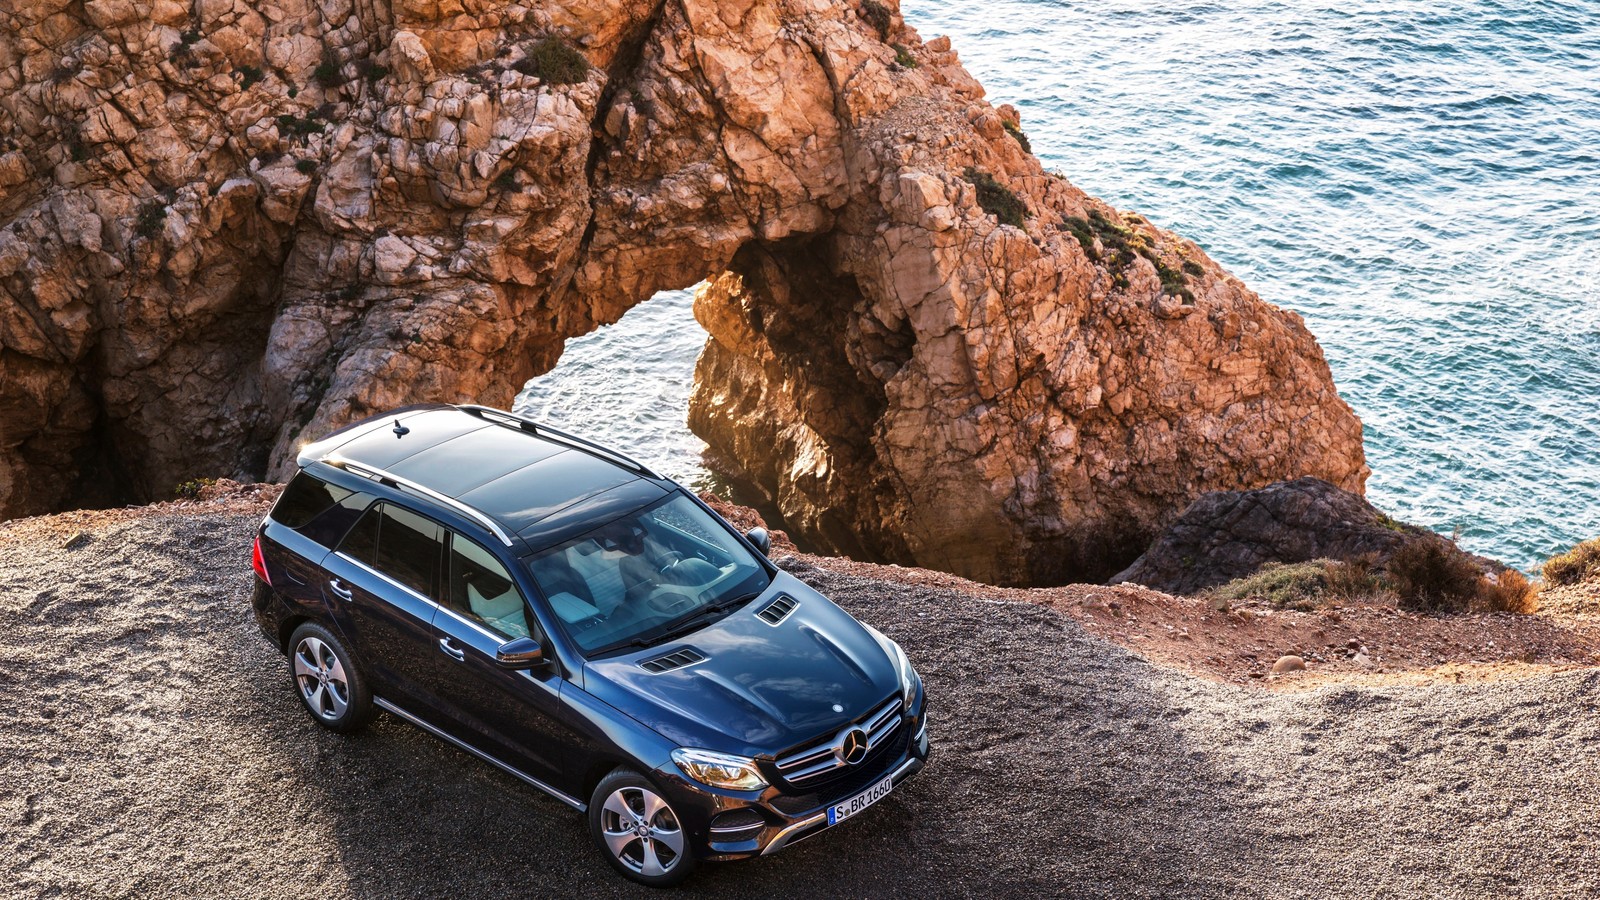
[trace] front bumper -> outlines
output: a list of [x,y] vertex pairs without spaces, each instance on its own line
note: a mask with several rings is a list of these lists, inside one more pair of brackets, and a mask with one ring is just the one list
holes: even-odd
[[[795,809],[798,798],[771,787],[759,792],[728,792],[706,787],[685,779],[671,763],[654,773],[688,829],[696,856],[718,862],[773,854],[803,839],[829,829],[827,808],[861,791],[855,790],[843,797],[823,797],[810,809]],[[916,731],[904,750],[877,775],[870,777],[868,784],[881,782],[884,777],[892,777],[895,790],[923,769],[929,754],[926,713],[921,711],[911,722]],[[755,823],[732,828],[723,825],[731,820]],[[870,817],[871,812],[861,814],[862,819]]]
[[[791,844],[802,840],[830,827],[827,823],[828,813],[825,808],[779,830],[761,850],[759,855],[767,855],[778,852]],[[893,772],[893,787],[899,787],[902,783],[922,770],[926,761],[925,731],[922,758],[910,754]]]

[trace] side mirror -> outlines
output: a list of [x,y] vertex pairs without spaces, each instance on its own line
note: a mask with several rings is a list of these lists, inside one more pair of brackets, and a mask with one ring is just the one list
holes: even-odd
[[545,663],[542,646],[537,640],[527,637],[515,639],[499,646],[496,652],[496,663],[503,668],[517,670],[537,668]]
[[770,537],[766,529],[760,527],[756,527],[749,530],[745,535],[746,539],[760,551],[764,555],[770,555],[771,543]]

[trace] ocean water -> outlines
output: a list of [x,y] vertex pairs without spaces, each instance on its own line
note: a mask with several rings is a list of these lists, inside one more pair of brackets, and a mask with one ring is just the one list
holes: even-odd
[[[1017,105],[1036,155],[1087,191],[1193,239],[1269,301],[1301,313],[1319,338],[1342,394],[1366,424],[1370,500],[1399,518],[1459,536],[1463,546],[1527,569],[1557,550],[1600,533],[1600,0],[1585,3],[1368,1],[1195,3],[903,0],[903,14],[925,39],[946,33],[993,102]],[[635,308],[617,325],[571,342],[559,368],[530,383],[518,406],[629,447],[674,475],[707,484],[698,441],[683,424],[694,359],[703,341],[685,292],[670,292]]]

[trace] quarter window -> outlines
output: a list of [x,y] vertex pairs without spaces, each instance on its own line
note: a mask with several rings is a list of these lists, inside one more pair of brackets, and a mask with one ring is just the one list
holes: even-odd
[[293,478],[270,513],[272,519],[325,547],[334,547],[371,500],[371,496],[354,492],[301,472]]
[[474,542],[459,535],[452,535],[449,568],[449,588],[445,602],[451,609],[509,638],[529,637],[530,632],[524,600],[507,570],[494,555]]
[[382,504],[375,504],[366,512],[348,532],[339,547],[339,552],[371,567],[377,567],[377,552]]

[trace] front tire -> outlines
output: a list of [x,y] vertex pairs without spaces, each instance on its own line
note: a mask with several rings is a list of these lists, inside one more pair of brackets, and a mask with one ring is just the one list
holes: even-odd
[[361,673],[341,641],[323,626],[309,622],[299,626],[288,641],[290,677],[296,693],[308,713],[317,724],[338,733],[350,733],[363,727],[373,716],[371,696]]
[[591,796],[588,813],[591,834],[602,855],[624,877],[649,887],[670,887],[683,881],[694,869],[696,861],[689,847],[687,833],[675,811],[650,781],[637,773],[619,768],[602,780]]

